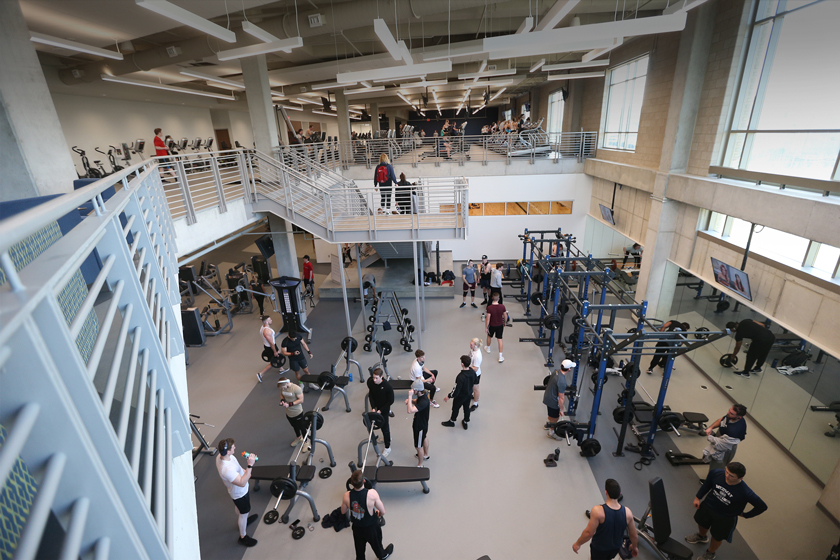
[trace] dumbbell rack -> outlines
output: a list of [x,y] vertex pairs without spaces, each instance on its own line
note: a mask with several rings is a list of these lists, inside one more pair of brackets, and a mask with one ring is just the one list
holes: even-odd
[[366,342],[363,347],[366,352],[370,352],[378,339],[379,330],[387,322],[394,321],[396,330],[401,334],[400,343],[406,352],[412,352],[413,333],[415,329],[408,314],[408,309],[402,307],[395,291],[391,290],[382,290],[379,294],[378,304],[372,306],[372,314],[368,319],[370,324],[366,326],[367,333],[364,338]]

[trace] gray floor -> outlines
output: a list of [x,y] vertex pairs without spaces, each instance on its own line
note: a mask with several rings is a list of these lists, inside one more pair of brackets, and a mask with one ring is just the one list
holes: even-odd
[[[583,511],[603,501],[601,488],[606,477],[617,478],[624,488],[624,504],[640,516],[647,504],[647,480],[660,475],[666,484],[675,539],[693,530],[691,499],[703,468],[669,466],[664,456],[638,471],[633,468],[638,456],[613,457],[615,442],[611,412],[619,386],[617,377],[608,382],[596,433],[605,450],[592,460],[580,457],[575,446],[562,445],[558,469],[546,469],[540,460],[558,446],[541,428],[545,418],[540,394],[531,389],[547,372],[542,348],[516,340],[531,335],[531,328],[521,323],[506,331],[505,364],[499,364],[497,350],[484,358],[481,405],[467,430],[439,426],[449,413],[448,404],[432,411],[430,437],[431,494],[424,495],[419,484],[379,485],[386,511],[385,542],[395,542],[395,558],[428,558],[476,559],[485,554],[494,560],[528,557],[576,558],[570,547],[587,522]],[[289,427],[278,410],[274,383],[257,384],[254,374],[259,368],[256,314],[236,317],[234,333],[210,340],[205,348],[192,349],[189,371],[190,408],[216,427],[203,430],[214,443],[219,436],[236,438],[238,449],[258,452],[262,461],[285,461],[289,456]],[[733,544],[723,545],[717,558],[823,558],[837,537],[837,529],[814,505],[821,489],[757,429],[737,456],[748,468],[747,482],[770,504],[770,511],[755,519],[741,521]],[[210,458],[199,459],[196,469],[199,518],[203,558],[353,558],[351,531],[324,530],[317,522],[301,541],[294,541],[286,524],[250,526],[249,531],[260,543],[250,550],[236,546],[235,515]],[[424,344],[430,367],[441,370],[439,386],[447,390],[454,382],[458,357],[467,351],[469,338],[484,334],[479,310],[458,308],[460,297],[453,300],[427,300]],[[339,505],[349,473],[348,464],[366,433],[360,419],[366,388],[355,381],[348,388],[352,410],[349,414],[334,404],[319,435],[331,443],[338,464],[331,479],[316,479],[308,488],[323,516]],[[682,358],[669,388],[668,403],[676,410],[700,410],[713,417],[730,406],[725,396],[709,386],[708,379]],[[323,301],[311,312],[310,321],[316,329],[312,349],[321,368],[337,358],[344,331],[343,304]],[[394,440],[392,459],[399,465],[414,465],[414,450],[410,448],[410,420],[398,391],[392,428]],[[677,438],[658,436],[656,446],[660,453],[673,448],[698,455],[706,442],[696,435]],[[388,366],[393,377],[407,377],[412,356],[396,345]],[[253,495],[253,510],[262,515],[270,506],[266,490]],[[305,524],[313,521],[307,506],[300,502],[291,515]],[[590,406],[587,371],[579,411],[587,417]],[[357,314],[353,324],[353,335],[361,341],[367,319]],[[309,393],[306,408],[324,405],[327,397]],[[359,350],[356,356],[366,371],[376,357]],[[646,389],[655,395],[660,377],[642,379]],[[521,305],[507,300],[513,315],[521,314]],[[643,544],[639,558],[656,558]],[[238,262],[235,253],[216,260]],[[403,303],[416,318],[412,300]],[[318,448],[316,461],[327,456]]]

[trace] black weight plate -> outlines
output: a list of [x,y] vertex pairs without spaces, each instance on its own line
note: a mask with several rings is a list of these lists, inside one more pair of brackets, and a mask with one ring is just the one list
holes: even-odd
[[377,341],[375,345],[376,350],[377,354],[381,354],[386,356],[391,354],[392,350],[393,350],[392,346],[390,342],[386,340]]
[[271,364],[273,368],[280,369],[284,364],[286,359],[284,355],[280,354],[282,355],[276,356],[272,356],[271,360]]
[[[613,410],[613,419],[616,423],[621,424],[623,423],[625,415],[625,407],[619,406]],[[632,419],[632,413],[631,415],[631,421]]]
[[410,352],[412,351],[412,347],[410,345],[406,345],[405,344],[404,349],[406,352]]
[[371,350],[371,345],[369,344],[365,344],[363,347],[363,348],[366,352],[370,352]]
[[631,328],[627,330],[628,335],[629,334],[632,334],[637,332],[637,328]]
[[306,533],[306,532],[305,528],[299,526],[292,530],[292,537],[293,539],[298,540],[304,537]]
[[271,510],[264,515],[263,520],[265,524],[272,524],[276,522],[279,518],[279,513],[275,510]]
[[729,309],[731,305],[729,301],[725,300],[717,303],[716,310],[718,312],[723,312]]
[[366,336],[365,334],[364,340],[367,342],[371,342],[372,338],[372,336],[371,334],[367,334]]
[[319,376],[318,380],[318,384],[322,386],[322,390],[331,390],[335,386],[336,382],[336,378],[332,373],[328,371],[323,371]]
[[560,316],[555,314],[551,314],[546,317],[543,321],[544,326],[549,330],[557,330],[560,326],[562,324],[562,320]]
[[410,318],[409,317],[405,317],[404,321],[405,325],[410,325],[412,322]]
[[408,315],[408,311],[407,308],[400,309],[403,316],[404,316]]
[[401,333],[404,332],[404,328],[403,325],[397,325],[396,330]]
[[708,335],[699,334],[699,332],[709,332],[709,329],[706,327],[700,327],[695,330],[699,331],[693,335],[697,339],[706,339]]
[[382,414],[375,412],[367,412],[363,414],[363,422],[367,430],[369,431],[371,427],[371,423],[373,423],[374,427],[378,429],[386,422]]
[[343,339],[341,343],[341,349],[345,351],[349,350],[349,351],[354,353],[358,346],[356,339],[348,336]]
[[366,328],[367,332],[373,332],[374,328],[374,326],[372,325],[368,325]]
[[567,421],[561,421],[554,426],[554,431],[557,436],[564,437],[568,436],[571,437],[575,435],[576,429],[574,423]]
[[375,316],[373,315],[372,314],[369,318],[369,322],[373,323],[375,320]]
[[321,479],[325,479],[329,478],[332,474],[332,469],[329,467],[323,467],[323,468],[319,470],[319,476]]
[[549,376],[545,376],[543,380],[543,386],[547,385],[549,381],[550,377],[550,374]]
[[729,368],[733,366],[737,361],[737,356],[733,356],[732,354],[723,354],[719,360],[720,365],[724,367]]
[[593,457],[597,455],[601,450],[601,446],[597,439],[589,438],[583,442],[580,446],[581,450],[580,455],[586,457]]
[[312,422],[314,417],[316,420],[315,426],[316,430],[320,430],[324,423],[324,417],[320,412],[312,410],[314,411],[308,411],[304,413],[304,420],[305,422],[304,427],[308,427]]
[[375,313],[377,309],[377,306],[375,305],[374,304],[371,308],[371,312],[374,312]]
[[542,294],[538,293],[533,293],[531,297],[531,303],[536,306],[539,306],[542,302]]
[[291,500],[295,495],[297,491],[297,486],[295,482],[288,478],[276,478],[271,482],[270,491],[274,497],[279,497],[282,495],[282,500]]

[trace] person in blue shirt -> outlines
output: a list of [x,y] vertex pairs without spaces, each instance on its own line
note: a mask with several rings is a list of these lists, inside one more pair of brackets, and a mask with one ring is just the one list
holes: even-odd
[[629,550],[634,558],[638,553],[638,535],[631,510],[620,504],[617,499],[621,496],[621,489],[619,483],[612,479],[608,479],[605,484],[607,499],[604,504],[594,506],[589,513],[590,521],[578,539],[572,546],[573,551],[577,554],[582,545],[591,539],[590,552],[591,560],[610,560],[615,558],[623,544],[624,536],[626,531],[630,540]]
[[466,299],[468,291],[471,293],[471,304],[473,308],[477,308],[475,301],[475,292],[477,280],[477,271],[471,258],[467,263],[462,272],[463,288],[463,300],[460,308],[466,307]]
[[[715,470],[711,472],[696,495],[693,504],[696,509],[694,519],[698,525],[698,532],[684,538],[690,544],[709,543],[707,550],[698,560],[714,560],[718,549],[724,540],[730,540],[739,516],[747,519],[759,515],[769,508],[743,480],[747,470],[740,462],[732,462],[723,470]],[[751,504],[753,508],[749,512],[744,511],[747,504]]]
[[380,205],[383,210],[390,210],[393,186],[397,181],[395,172],[390,162],[387,154],[382,153],[379,159],[379,163],[374,172],[374,183],[377,191],[380,192]]

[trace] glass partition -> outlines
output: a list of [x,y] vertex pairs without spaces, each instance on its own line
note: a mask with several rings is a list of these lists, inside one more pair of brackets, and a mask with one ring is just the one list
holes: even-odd
[[[823,482],[827,482],[840,456],[840,428],[836,430],[828,425],[838,426],[840,422],[840,361],[771,321],[769,327],[776,337],[776,341],[760,373],[754,373],[748,378],[735,375],[734,371],[743,369],[750,341],[745,338],[735,368],[720,365],[721,356],[731,353],[735,344],[734,337],[725,337],[689,353],[688,357],[736,401],[745,405],[754,422],[760,423],[773,437]],[[714,330],[723,330],[728,322],[747,320],[767,322],[767,317],[730,299],[728,309],[719,308],[721,292],[681,269],[676,285],[670,316],[658,319],[675,318],[690,324],[692,331],[702,326]],[[804,369],[790,371],[784,367],[799,351],[805,351],[809,357],[804,363]]]

